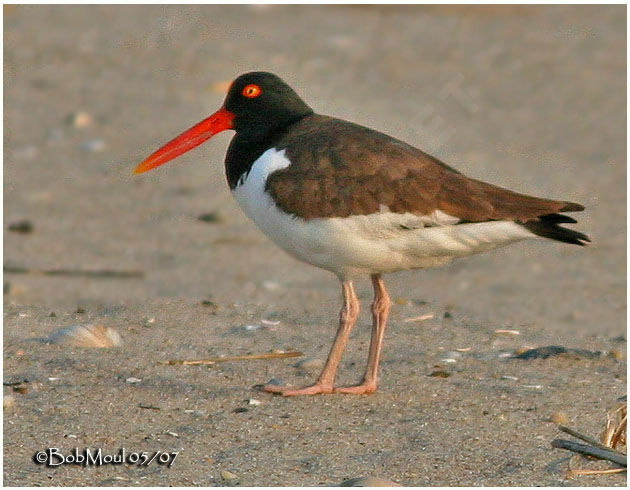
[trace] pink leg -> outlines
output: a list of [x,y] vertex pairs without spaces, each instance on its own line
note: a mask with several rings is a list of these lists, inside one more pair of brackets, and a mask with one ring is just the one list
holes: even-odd
[[373,393],[377,390],[378,374],[378,368],[384,335],[391,306],[391,300],[385,288],[385,285],[379,273],[372,276],[372,281],[374,288],[374,300],[372,305],[373,323],[371,340],[369,350],[368,361],[364,377],[361,384],[354,386],[336,388],[334,392],[350,394],[369,394]]
[[354,326],[359,315],[360,304],[355,292],[352,281],[343,281],[342,287],[344,302],[340,315],[340,324],[325,366],[315,384],[301,389],[295,389],[273,385],[265,385],[264,391],[281,394],[285,396],[324,394],[334,393],[333,385],[336,372],[346,346],[351,331]]

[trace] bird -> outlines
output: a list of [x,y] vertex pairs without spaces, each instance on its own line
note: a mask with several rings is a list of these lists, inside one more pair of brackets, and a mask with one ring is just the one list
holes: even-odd
[[[231,83],[223,104],[217,111],[164,145],[135,168],[135,173],[142,173],[168,162],[226,130],[235,131],[225,157],[225,174],[232,194],[246,215],[278,246],[297,259],[335,274],[340,281],[343,299],[337,332],[321,373],[314,383],[304,387],[283,386],[270,383],[262,387],[264,391],[287,396],[339,393],[365,395],[377,392],[379,363],[392,302],[384,283],[383,274],[406,270],[442,266],[451,261],[527,239],[542,238],[582,246],[591,241],[587,235],[561,225],[578,222],[563,213],[582,211],[585,207],[578,203],[529,196],[466,176],[432,156],[402,141],[372,129],[340,119],[318,114],[281,78],[269,72],[257,71],[240,75]],[[374,295],[371,307],[372,327],[367,363],[362,382],[349,386],[336,386],[335,377],[351,332],[359,316],[360,304],[354,285],[355,280],[367,276],[371,279]]]

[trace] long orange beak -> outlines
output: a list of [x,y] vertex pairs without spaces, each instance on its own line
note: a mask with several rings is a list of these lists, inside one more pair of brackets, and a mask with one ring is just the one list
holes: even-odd
[[234,114],[223,107],[209,117],[184,132],[160,148],[140,164],[134,171],[135,174],[142,173],[159,166],[171,160],[196,147],[209,139],[213,136],[227,129],[233,129],[233,124]]

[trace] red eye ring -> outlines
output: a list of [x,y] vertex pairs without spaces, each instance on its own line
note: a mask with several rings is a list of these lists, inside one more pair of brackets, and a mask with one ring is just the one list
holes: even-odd
[[259,96],[262,92],[261,88],[258,85],[254,84],[250,84],[246,86],[245,87],[242,92],[242,95],[248,98],[254,98]]

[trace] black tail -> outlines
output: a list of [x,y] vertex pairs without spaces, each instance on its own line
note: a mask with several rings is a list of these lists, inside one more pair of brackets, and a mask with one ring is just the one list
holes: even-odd
[[[533,233],[539,236],[567,243],[583,246],[591,242],[590,238],[585,234],[566,228],[559,226],[560,223],[578,223],[574,218],[560,214],[554,213],[541,216],[536,220],[533,220],[519,223]],[[581,209],[563,209],[563,211],[577,211],[584,208],[580,206]]]

